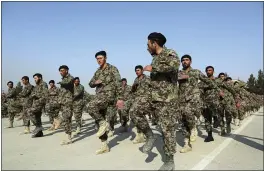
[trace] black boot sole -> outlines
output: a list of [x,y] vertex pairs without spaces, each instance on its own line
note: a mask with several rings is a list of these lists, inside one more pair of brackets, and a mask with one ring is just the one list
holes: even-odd
[[209,142],[214,141],[213,137],[211,138],[207,138],[209,137],[205,138],[204,142]]
[[43,133],[44,132],[41,131],[37,132],[37,133],[32,135],[32,138],[43,137]]

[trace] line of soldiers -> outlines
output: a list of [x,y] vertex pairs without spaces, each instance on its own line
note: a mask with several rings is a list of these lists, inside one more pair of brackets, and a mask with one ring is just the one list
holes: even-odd
[[[30,120],[37,127],[33,131],[32,137],[38,137],[43,136],[41,120],[41,112],[45,105],[49,115],[52,126],[49,130],[59,129],[60,125],[64,128],[66,138],[63,140],[62,145],[72,144],[72,116],[74,115],[77,125],[76,134],[80,133],[82,124],[82,112],[84,109],[95,121],[97,131],[96,135],[100,140],[102,144],[100,149],[96,151],[96,154],[102,154],[110,151],[108,144],[108,138],[113,136],[117,115],[119,115],[122,131],[127,132],[130,119],[132,124],[136,129],[136,136],[132,143],[144,143],[141,151],[147,154],[151,151],[157,138],[153,132],[146,116],[151,116],[152,124],[158,125],[161,131],[164,144],[165,161],[159,170],[173,170],[175,166],[174,161],[174,155],[176,152],[176,125],[180,123],[182,132],[184,136],[184,146],[179,152],[184,153],[191,151],[192,147],[191,143],[195,141],[197,136],[197,121],[202,115],[205,120],[205,127],[208,134],[204,141],[207,142],[214,141],[212,134],[212,124],[214,128],[221,127],[220,135],[222,136],[231,133],[231,123],[233,118],[236,125],[242,124],[243,119],[250,113],[259,110],[263,101],[263,96],[253,94],[247,91],[244,82],[232,82],[231,78],[226,76],[224,73],[220,73],[216,79],[214,76],[214,66],[208,66],[205,70],[207,77],[199,70],[191,67],[192,59],[191,55],[184,55],[180,59],[175,51],[165,47],[166,39],[164,35],[155,32],[148,35],[147,49],[153,58],[151,64],[144,67],[140,65],[135,66],[135,72],[137,76],[132,86],[127,85],[126,79],[122,79],[118,70],[115,66],[107,63],[107,55],[105,51],[96,52],[95,57],[99,66],[89,83],[89,86],[96,89],[96,95],[92,97],[85,92],[78,77],[73,77],[69,72],[69,67],[65,65],[59,66],[59,71],[62,77],[59,90],[55,85],[53,80],[49,81],[50,89],[47,89],[47,85],[42,79],[42,75],[38,74],[32,75],[37,86],[30,85],[28,76],[22,77],[23,89],[20,83],[14,88],[12,82],[8,83],[9,88],[7,96],[8,102],[8,111],[10,122],[10,127],[13,127],[14,114],[22,111],[22,116],[25,127],[25,133],[30,133],[29,124]],[[150,76],[145,75],[144,72],[150,72]],[[181,62],[183,69],[179,70]],[[62,117],[59,116],[59,111],[61,111]]]

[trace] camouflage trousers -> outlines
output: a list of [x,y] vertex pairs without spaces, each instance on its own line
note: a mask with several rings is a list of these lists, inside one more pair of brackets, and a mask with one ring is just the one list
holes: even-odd
[[[220,105],[219,103],[212,103],[208,102],[207,104],[206,102],[202,111],[202,114],[205,120],[205,128],[207,132],[213,131],[212,130],[212,118],[216,119],[219,118],[219,113],[220,113],[219,109]],[[216,120],[215,121],[216,123]]]
[[245,116],[246,111],[245,108],[245,104],[243,103],[242,102],[240,107],[237,107],[238,118],[239,120],[243,120]]
[[82,125],[82,117],[83,109],[84,105],[83,104],[77,105],[74,104],[73,106],[73,110],[74,116],[77,126],[77,127],[81,127]]
[[[104,93],[100,94],[97,94],[87,105],[87,111],[89,111],[90,116],[94,119],[96,124],[99,124],[100,121],[104,121],[108,120],[108,122],[113,122],[114,118],[112,115],[114,115],[114,107],[113,109],[114,103],[114,98],[106,94],[102,94]],[[98,138],[101,139],[103,141],[107,140],[107,133],[105,133],[105,134]],[[110,127],[114,126],[110,124]],[[115,114],[116,116],[116,113]]]
[[236,108],[235,104],[231,103],[229,104],[221,104],[220,107],[220,114],[219,112],[220,120],[220,126],[222,129],[225,125],[224,118],[226,119],[226,124],[230,124],[232,120],[232,116],[234,119],[237,118],[238,112]]
[[104,94],[97,94],[87,105],[87,110],[91,116],[96,121],[101,122],[99,121],[105,120],[104,114],[100,113],[100,110],[104,110],[106,111],[109,106],[113,106],[113,99]]
[[61,123],[63,127],[66,134],[71,135],[72,131],[71,126],[72,128],[72,123],[73,109],[73,105],[71,104],[61,104],[61,109],[60,109],[62,113],[62,123]]
[[54,119],[58,119],[59,117],[59,112],[60,110],[59,105],[56,105],[56,106],[52,104],[48,103],[47,103],[45,107],[45,109],[47,113],[47,114],[49,117],[50,123],[53,124],[54,120]]
[[15,115],[21,113],[22,112],[22,108],[18,107],[9,106],[7,110],[8,112],[9,121],[13,123],[14,121]]
[[175,135],[176,129],[176,120],[178,116],[178,113],[176,113],[172,112],[171,108],[175,107],[178,108],[178,104],[176,107],[175,104],[172,107],[172,103],[162,102],[152,102],[152,111],[155,113],[153,113],[157,119],[158,124],[160,127],[162,132],[164,145],[163,147],[165,155],[172,155],[176,153],[176,133]]
[[41,127],[42,126],[41,115],[42,117],[42,112],[44,105],[34,105],[33,103],[32,108],[31,106],[28,110],[27,108],[27,113],[28,115],[24,118],[26,118],[26,122],[28,122],[27,120],[29,115],[29,117],[31,122],[37,127]]
[[150,129],[150,127],[148,121],[146,117],[146,113],[147,114],[151,112],[151,104],[146,98],[142,98],[138,97],[135,100],[134,99],[130,108],[129,113],[131,120],[136,127],[138,131],[138,133],[140,132],[144,132],[143,133]]
[[191,134],[191,130],[194,128],[196,123],[195,116],[200,117],[200,115],[202,111],[202,109],[198,101],[190,101],[186,102],[181,102],[180,105],[180,114],[182,126],[182,134],[187,138],[189,138]]
[[129,120],[129,110],[131,106],[131,104],[130,100],[126,101],[125,100],[125,105],[123,109],[117,109],[117,113],[119,114],[120,122],[122,126],[125,126]]
[[103,117],[108,121],[108,122],[110,126],[110,128],[113,132],[114,128],[115,122],[117,118],[117,110],[115,106],[116,105],[109,105],[107,108],[106,113],[102,112],[101,113],[106,116]]
[[212,124],[213,112],[210,108],[206,107],[203,111],[203,116],[205,120],[205,128],[207,132],[211,132],[212,130]]
[[7,104],[3,103],[1,106],[1,113],[2,117],[3,117],[8,115]]
[[24,106],[22,112],[23,125],[26,126],[30,126],[30,122],[31,118],[30,117],[30,112],[29,114],[31,107],[27,106]]

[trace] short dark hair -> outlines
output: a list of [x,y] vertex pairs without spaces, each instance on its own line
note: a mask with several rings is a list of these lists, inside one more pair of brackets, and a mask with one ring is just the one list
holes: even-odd
[[43,74],[37,73],[33,75],[33,78],[36,76],[41,79],[42,79],[42,75]]
[[121,81],[126,81],[127,83],[127,79],[126,78],[122,78]]
[[139,69],[143,70],[143,67],[141,65],[137,65],[135,68],[135,72],[138,68]]
[[181,62],[182,62],[184,58],[188,58],[191,62],[192,61],[192,57],[190,55],[186,54],[181,57]]
[[155,42],[161,47],[163,47],[166,42],[166,38],[163,34],[155,32],[151,33],[148,35],[148,40],[152,41],[150,42]]
[[66,65],[62,65],[59,67],[59,71],[62,69],[69,70],[68,66]]
[[107,55],[105,51],[100,51],[95,54],[95,58],[100,55],[106,57]]
[[226,79],[225,77],[225,81],[229,80],[233,80],[232,79],[231,77],[227,77]]
[[22,79],[23,81],[23,79],[29,81],[29,77],[27,76],[23,76]]
[[51,83],[55,84],[55,81],[54,80],[50,80],[49,83],[50,84]]
[[214,72],[214,67],[212,66],[207,66],[205,70],[206,72],[210,67]]
[[222,75],[226,76],[225,75],[225,73],[221,72],[220,74],[219,72],[218,78]]
[[76,80],[80,80],[79,77],[75,77],[74,80],[75,81]]
[[8,86],[8,84],[12,84],[13,86],[13,82],[12,81],[8,81],[7,84]]

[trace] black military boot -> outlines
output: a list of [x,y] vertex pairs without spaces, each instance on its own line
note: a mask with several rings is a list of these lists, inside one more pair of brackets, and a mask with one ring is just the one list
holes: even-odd
[[43,134],[42,129],[43,131],[42,127],[36,127],[32,134],[32,138],[41,137],[43,137]]
[[151,129],[149,129],[146,133],[145,135],[147,138],[146,142],[143,146],[143,153],[148,154],[152,149],[154,145],[154,143],[156,139],[156,138],[153,133]]
[[165,161],[163,165],[161,166],[159,170],[165,170],[169,171],[170,170],[174,170],[175,168],[174,160],[174,156],[172,155],[165,155]]
[[212,131],[210,131],[209,130],[208,135],[205,139],[204,142],[207,142],[214,141],[214,139],[212,135]]

